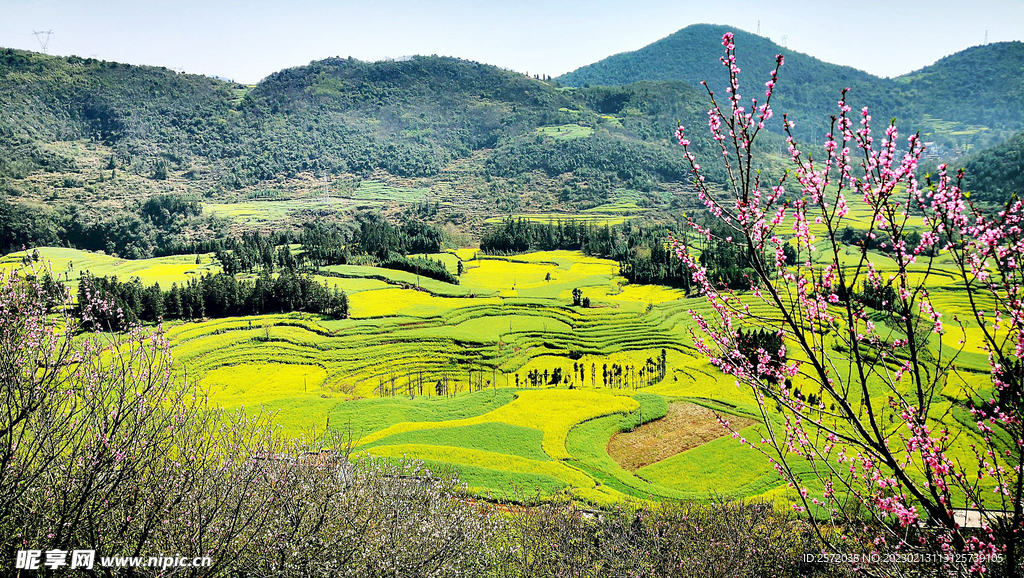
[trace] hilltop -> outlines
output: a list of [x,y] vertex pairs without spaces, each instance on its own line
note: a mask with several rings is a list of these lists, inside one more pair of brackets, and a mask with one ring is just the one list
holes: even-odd
[[[617,54],[558,77],[558,82],[570,86],[621,85],[644,80],[675,80],[697,85],[704,79],[714,91],[727,86],[727,72],[718,60],[722,53],[721,38],[725,32],[734,31],[741,70],[741,94],[762,97],[760,88],[774,65],[776,54],[786,55],[775,100],[775,112],[786,112],[797,124],[798,136],[820,140],[829,116],[836,113],[835,103],[842,88],[850,87],[850,101],[855,110],[868,105],[875,119],[897,118],[904,132],[921,130],[926,138],[952,153],[956,148],[991,146],[1024,127],[1024,92],[1024,42],[1006,42],[974,47],[942,59],[927,68],[891,79],[881,78],[855,68],[828,63],[807,54],[789,50],[764,37],[718,25],[703,24],[689,26],[636,51]],[[747,90],[742,90],[745,77]]]

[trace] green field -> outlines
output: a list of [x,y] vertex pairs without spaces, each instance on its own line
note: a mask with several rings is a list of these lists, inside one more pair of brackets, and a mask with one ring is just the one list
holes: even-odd
[[[78,281],[83,274],[88,273],[97,276],[118,276],[122,281],[137,277],[146,285],[158,283],[167,290],[173,283],[181,284],[196,276],[220,271],[219,263],[214,259],[213,254],[191,255],[178,255],[148,259],[132,260],[113,257],[104,254],[65,248],[51,247],[43,247],[36,249],[42,261],[48,265],[54,276],[68,285],[73,295],[77,290]],[[13,253],[0,257],[0,269],[21,269],[25,253]]]
[[[602,505],[624,499],[778,496],[787,491],[763,457],[725,436],[668,456],[633,471],[624,470],[605,449],[613,435],[666,415],[666,402],[689,401],[727,415],[756,416],[756,409],[747,392],[712,367],[691,346],[692,310],[708,312],[705,301],[666,287],[628,284],[618,273],[618,263],[569,251],[547,251],[509,257],[484,256],[471,248],[429,257],[442,260],[453,271],[461,259],[465,270],[457,286],[398,271],[349,264],[322,268],[319,279],[349,293],[351,318],[333,320],[297,313],[172,324],[168,329],[179,370],[205,389],[212,403],[234,410],[272,410],[286,432],[295,436],[333,429],[352,433],[355,451],[396,458],[417,458],[434,467],[457,468],[475,493],[513,497],[544,496],[570,488],[579,499]],[[39,254],[72,281],[83,270],[169,285],[215,269],[210,255],[190,256],[130,261],[69,249],[43,248]],[[966,312],[958,288],[942,263],[928,278],[935,302],[950,314]],[[603,367],[642,367],[665,352],[665,379],[645,380],[629,372],[609,385],[604,382]],[[988,365],[982,352],[968,346],[961,363],[981,373]],[[571,306],[574,287],[592,300],[590,309]],[[0,267],[20,267],[21,254],[0,259]],[[752,425],[740,433],[755,440],[761,425]],[[941,346],[954,347],[959,337],[951,332]],[[946,394],[958,398],[961,384],[951,383]],[[871,254],[878,267],[885,267],[885,256]],[[844,257],[852,267],[855,254]]]
[[624,189],[618,189],[612,194],[607,202],[600,205],[583,210],[577,213],[521,213],[500,217],[490,217],[485,222],[491,224],[499,223],[510,217],[537,223],[566,223],[571,221],[581,224],[602,226],[607,225],[618,225],[632,218],[641,216],[650,211],[649,208],[641,207],[637,204],[640,198],[640,193],[634,190]]
[[554,138],[556,140],[569,140],[589,137],[593,132],[593,128],[574,124],[568,124],[564,125],[540,127],[534,133]]
[[280,198],[289,195],[281,191],[271,190],[251,191],[249,200],[230,203],[203,203],[203,210],[207,214],[227,219],[238,225],[257,226],[268,226],[311,213],[337,213],[356,206],[364,208],[381,206],[392,202],[403,203],[420,202],[430,194],[430,190],[426,188],[392,186],[375,180],[359,180],[355,186],[348,184],[331,186],[326,198],[316,184],[310,184],[310,190],[293,198]]

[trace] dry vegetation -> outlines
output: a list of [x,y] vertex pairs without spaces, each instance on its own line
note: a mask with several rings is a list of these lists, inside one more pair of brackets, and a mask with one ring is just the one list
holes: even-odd
[[[642,425],[631,431],[620,432],[612,436],[607,447],[608,454],[620,465],[627,470],[635,471],[723,436],[728,433],[718,422],[715,412],[698,404],[687,402],[669,403],[667,416]],[[731,424],[738,430],[754,424],[753,420],[741,417],[728,416]]]

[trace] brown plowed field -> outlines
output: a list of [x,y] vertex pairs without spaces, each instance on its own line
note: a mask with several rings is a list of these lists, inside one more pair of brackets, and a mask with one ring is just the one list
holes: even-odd
[[[641,468],[728,434],[729,432],[719,424],[713,412],[703,406],[686,402],[670,403],[666,416],[637,428],[631,432],[623,432],[613,435],[607,447],[608,454],[626,470],[635,471]],[[753,420],[730,415],[728,420],[733,428],[738,430],[753,424]]]

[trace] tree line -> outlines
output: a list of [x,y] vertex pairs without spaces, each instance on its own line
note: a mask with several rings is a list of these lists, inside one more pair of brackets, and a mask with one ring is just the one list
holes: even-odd
[[45,246],[63,246],[92,251],[103,251],[108,254],[133,259],[192,252],[195,245],[200,242],[212,245],[214,240],[226,238],[229,234],[222,224],[207,216],[203,216],[200,203],[184,195],[176,194],[157,194],[142,202],[127,206],[104,210],[102,214],[85,212],[77,205],[72,204],[53,209],[11,202],[4,197],[11,191],[0,182],[0,252],[7,253],[27,248]]
[[[581,223],[573,219],[544,223],[532,222],[522,218],[509,218],[485,232],[480,243],[481,251],[488,254],[507,255],[539,250],[578,250],[587,255],[611,259],[618,262],[621,275],[633,283],[665,285],[689,290],[691,286],[690,274],[669,245],[668,229],[662,226],[626,222],[619,225],[598,225]],[[700,249],[699,259],[714,280],[731,288],[749,288],[753,276],[744,248],[722,240],[727,234],[723,231],[714,231],[711,239],[698,238],[690,239],[687,232],[690,226],[678,220],[674,227],[677,238],[693,241]],[[790,259],[795,259],[795,251],[787,245],[784,249]]]
[[116,276],[98,277],[86,273],[79,279],[77,313],[85,328],[121,330],[139,322],[158,322],[162,320],[190,320],[300,311],[338,318],[348,317],[348,299],[343,291],[316,282],[310,275],[284,268],[275,278],[265,270],[253,281],[240,280],[233,275],[225,273],[209,274],[190,280],[180,286],[176,283],[168,290],[162,290],[158,283],[147,287],[137,278],[121,282]]
[[[452,284],[459,284],[458,271],[452,273],[443,262],[424,256],[428,253],[440,253],[443,248],[444,236],[441,230],[430,224],[414,220],[405,222],[397,226],[391,224],[375,213],[366,213],[358,217],[358,225],[352,230],[338,225],[315,223],[306,225],[299,238],[303,251],[300,257],[302,262],[316,268],[326,266],[344,264],[374,264],[384,268],[406,271]],[[421,253],[424,257],[414,257]]]

